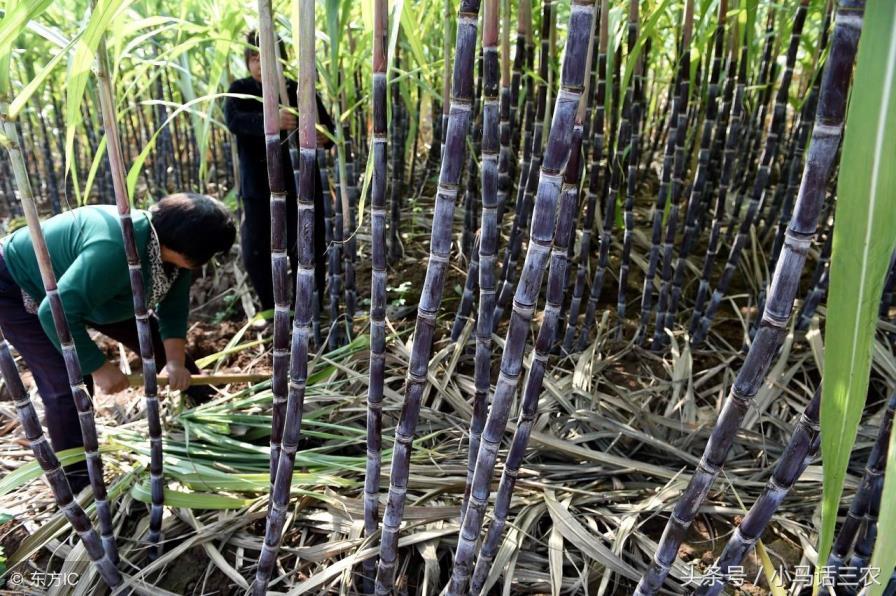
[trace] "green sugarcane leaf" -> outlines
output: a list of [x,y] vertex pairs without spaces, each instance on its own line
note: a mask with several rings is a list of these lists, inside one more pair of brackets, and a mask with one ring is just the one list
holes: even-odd
[[[224,495],[205,493],[188,493],[171,489],[164,488],[164,504],[169,507],[179,507],[191,509],[238,509],[248,506],[254,499],[232,497]],[[131,496],[144,503],[152,503],[151,492],[147,481],[143,483],[134,485],[130,492]]]
[[[27,484],[42,475],[43,471],[37,461],[31,461],[20,466],[0,479],[0,496],[5,495]],[[76,447],[59,451],[56,454],[61,464],[66,466],[85,459],[84,447]],[[124,449],[122,447],[110,445],[101,445],[99,451],[101,455]]]
[[15,119],[31,97],[53,72],[60,61],[68,55],[70,50],[81,37],[81,31],[76,36],[63,47],[19,93],[11,103],[9,110],[9,118]]
[[[878,581],[873,583],[870,587],[870,596],[880,596],[886,586],[896,567],[896,533],[889,531],[879,531],[869,568],[873,570],[880,570]],[[881,495],[878,528],[896,528],[896,432],[891,432],[887,460],[884,468],[891,473],[885,474],[883,491]],[[894,31],[894,39],[896,39],[896,31]]]
[[28,21],[37,18],[41,14],[52,4],[52,0],[24,0],[7,4],[12,7],[6,13],[0,24],[0,54],[5,53],[11,46],[16,37],[21,33]]
[[419,35],[419,25],[420,21],[419,17],[414,11],[414,6],[411,4],[406,4],[402,2],[396,9],[400,20],[402,30],[415,59],[419,65],[424,65],[428,63],[425,54],[422,42]]
[[858,55],[854,85],[847,116],[838,185],[825,336],[825,365],[821,411],[821,444],[824,467],[822,518],[818,561],[826,561],[830,550],[846,472],[867,392],[874,334],[884,280],[896,239],[896,170],[890,161],[896,153],[896,4],[886,1],[868,3]]
[[88,82],[95,59],[97,47],[102,36],[112,25],[113,19],[121,9],[129,5],[134,0],[99,0],[69,62],[65,106],[65,176],[71,172],[74,159],[74,139],[76,130],[81,122],[81,107]]

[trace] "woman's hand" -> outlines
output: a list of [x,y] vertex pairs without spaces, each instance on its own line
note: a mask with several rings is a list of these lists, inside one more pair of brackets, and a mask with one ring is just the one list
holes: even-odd
[[295,115],[289,110],[285,108],[281,108],[279,111],[279,124],[281,130],[292,131],[297,127],[298,121]]
[[191,373],[186,369],[184,365],[176,362],[168,361],[165,368],[168,378],[168,387],[172,390],[178,390],[183,391],[190,387]]
[[171,390],[185,390],[190,386],[191,374],[185,367],[185,340],[181,338],[169,338],[163,340],[167,362],[165,367],[168,377],[168,385]]
[[112,394],[120,392],[129,387],[129,382],[127,376],[112,362],[106,361],[100,368],[91,373],[95,384],[107,394]]

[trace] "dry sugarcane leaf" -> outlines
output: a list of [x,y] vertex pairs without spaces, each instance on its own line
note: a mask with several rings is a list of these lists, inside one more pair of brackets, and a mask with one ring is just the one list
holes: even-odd
[[[207,554],[214,565],[237,585],[246,590],[249,590],[249,584],[240,572],[230,565],[217,547],[209,542],[203,542],[202,545]],[[184,508],[179,510],[180,515],[201,535],[207,528],[197,520],[192,510],[188,508]],[[226,543],[226,536],[223,542]]]
[[551,491],[545,490],[544,499],[552,520],[562,535],[585,555],[599,563],[630,579],[637,580],[641,574],[625,562],[604,545],[602,539],[596,536],[575,520],[566,508],[556,500]]
[[416,545],[417,550],[424,561],[424,589],[423,596],[438,593],[438,586],[440,570],[437,554],[437,547],[438,541],[430,541],[425,543],[421,543]]
[[556,525],[551,528],[548,543],[548,555],[551,584],[551,592],[552,596],[559,596],[563,580],[563,553],[564,545],[563,536],[558,527]]
[[505,566],[509,565],[508,572],[505,577],[505,585],[510,582],[512,574],[512,561],[520,550],[532,524],[544,514],[544,504],[539,503],[532,505],[528,505],[521,508],[513,520],[508,523],[508,527],[501,545],[493,560],[491,569],[483,587],[483,593],[488,593],[490,589],[504,573]]
[[[286,596],[295,596],[308,593],[321,593],[317,589],[328,581],[338,576],[347,568],[353,568],[364,560],[378,555],[379,548],[370,548],[355,552],[352,556],[330,565],[294,587],[288,592]],[[457,526],[452,526],[447,528],[438,530],[429,530],[407,535],[399,539],[398,546],[402,548],[441,538],[445,536],[457,533]]]

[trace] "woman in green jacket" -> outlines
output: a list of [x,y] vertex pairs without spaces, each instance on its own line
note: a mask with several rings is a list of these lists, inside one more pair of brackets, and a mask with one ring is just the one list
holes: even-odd
[[[88,326],[140,353],[128,269],[117,210],[111,206],[86,206],[57,215],[42,224],[61,299],[88,388],[92,391],[94,383],[109,394],[128,387],[128,381],[118,365],[108,360],[87,333]],[[157,367],[164,367],[171,389],[186,390],[197,367],[184,353],[192,269],[200,268],[216,254],[229,252],[235,238],[235,226],[225,205],[209,196],[185,193],[166,196],[147,211],[131,211],[147,297],[147,308],[155,311],[151,321]],[[82,445],[81,432],[58,339],[28,229],[23,227],[0,242],[0,328],[23,358],[33,376],[44,405],[46,424],[53,448],[57,451]],[[65,468],[75,492],[89,483],[84,461]]]

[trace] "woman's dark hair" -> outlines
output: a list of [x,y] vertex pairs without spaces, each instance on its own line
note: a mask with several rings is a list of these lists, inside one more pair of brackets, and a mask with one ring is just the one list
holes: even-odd
[[208,262],[214,255],[229,251],[235,241],[236,233],[235,225],[230,213],[224,204],[209,196],[193,193],[178,193],[164,197],[149,209],[160,244],[185,256],[198,267]]
[[[250,57],[259,54],[259,43],[257,30],[252,29],[247,33],[245,42],[247,44],[244,50],[244,60],[248,70],[248,66]],[[281,60],[285,60],[287,55],[285,42],[282,38],[278,36],[278,44]]]

